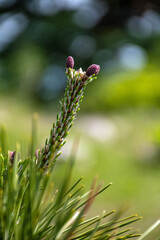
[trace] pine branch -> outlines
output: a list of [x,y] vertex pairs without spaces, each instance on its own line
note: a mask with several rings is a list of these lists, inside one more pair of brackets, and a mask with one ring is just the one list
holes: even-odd
[[94,64],[89,67],[86,72],[83,72],[81,68],[77,71],[73,69],[74,65],[74,60],[70,55],[66,61],[66,74],[68,79],[67,84],[65,91],[64,97],[61,102],[61,110],[59,114],[57,114],[57,119],[56,123],[54,123],[50,133],[49,139],[46,139],[45,145],[43,149],[39,152],[38,157],[38,166],[41,168],[47,167],[51,162],[53,165],[57,158],[60,154],[60,150],[65,143],[65,139],[68,134],[68,132],[72,126],[76,115],[79,110],[80,104],[83,98],[85,87],[97,77],[95,77],[99,72],[100,68],[99,65]]

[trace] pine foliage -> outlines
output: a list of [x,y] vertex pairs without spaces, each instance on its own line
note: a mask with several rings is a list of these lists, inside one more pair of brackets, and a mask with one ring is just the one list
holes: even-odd
[[32,141],[30,155],[27,159],[21,159],[20,149],[18,144],[16,151],[7,153],[7,149],[5,143],[5,132],[2,127],[0,137],[2,150],[0,156],[0,239],[11,240],[40,240],[60,240],[93,239],[106,240],[131,239],[140,236],[130,229],[130,225],[140,219],[136,214],[122,219],[121,212],[116,213],[115,210],[108,212],[103,212],[102,215],[93,217],[88,220],[87,214],[95,198],[105,190],[110,187],[111,183],[104,187],[97,185],[94,179],[91,188],[87,191],[81,183],[83,178],[79,178],[74,184],[70,185],[70,177],[74,160],[69,161],[66,175],[56,180],[61,182],[57,189],[57,184],[54,178],[55,170],[55,164],[69,130],[72,126],[76,115],[79,110],[80,104],[82,100],[86,86],[95,79],[99,71],[100,67],[97,65],[90,67],[87,74],[80,69],[76,72],[73,68],[74,64],[70,56],[67,60],[66,74],[68,79],[64,97],[61,102],[61,108],[60,112],[57,116],[57,120],[53,125],[49,137],[46,141],[44,147],[39,151],[35,149],[36,129],[36,116],[34,116],[33,121]]

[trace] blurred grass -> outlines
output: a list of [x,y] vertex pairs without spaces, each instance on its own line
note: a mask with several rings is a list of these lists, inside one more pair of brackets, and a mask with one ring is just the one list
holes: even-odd
[[[77,176],[84,176],[84,183],[88,188],[95,175],[99,174],[99,179],[106,183],[113,182],[113,186],[100,197],[96,201],[96,206],[93,212],[98,213],[104,209],[111,210],[118,207],[128,206],[130,214],[136,212],[144,217],[138,227],[143,231],[159,218],[160,207],[159,202],[160,162],[160,140],[158,132],[160,131],[160,114],[158,110],[154,109],[148,111],[137,109],[127,111],[113,112],[108,115],[104,114],[98,115],[91,115],[79,114],[74,126],[70,134],[57,168],[61,168],[65,167],[61,163],[69,158],[74,140],[78,136],[80,136],[80,142],[74,169],[73,174],[73,180],[77,179]],[[31,135],[31,121],[33,108],[27,103],[17,102],[18,100],[8,98],[1,100],[0,106],[0,114],[1,122],[6,128],[9,150],[15,151],[15,147],[16,141],[21,142],[22,158],[29,149],[28,145]],[[38,147],[42,147],[46,137],[48,137],[50,128],[55,118],[54,113],[50,113],[40,110],[39,114],[38,135]],[[63,168],[61,171],[63,176]]]

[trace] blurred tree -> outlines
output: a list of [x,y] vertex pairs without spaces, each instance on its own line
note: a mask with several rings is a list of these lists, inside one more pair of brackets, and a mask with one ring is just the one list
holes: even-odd
[[[65,86],[65,77],[63,67],[64,61],[67,55],[73,55],[77,63],[77,68],[81,66],[85,68],[92,62],[101,64],[102,73],[115,71],[126,68],[130,70],[141,69],[146,65],[149,57],[149,61],[159,61],[159,57],[160,17],[159,13],[160,9],[160,3],[155,0],[87,0],[60,0],[0,0],[0,51],[1,55],[0,66],[0,79],[1,89],[5,94],[17,91],[24,93],[25,88],[25,94],[43,101],[52,101],[62,92]],[[132,62],[128,64],[131,58]]]

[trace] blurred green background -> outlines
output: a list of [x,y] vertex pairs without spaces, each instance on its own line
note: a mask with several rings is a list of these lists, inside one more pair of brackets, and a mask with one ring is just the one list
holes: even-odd
[[[84,71],[90,64],[95,63],[101,65],[101,70],[97,80],[87,88],[80,112],[66,144],[61,158],[61,163],[69,158],[74,140],[80,136],[79,147],[73,173],[73,179],[83,175],[85,184],[88,189],[95,174],[106,183],[111,181],[115,184],[96,200],[93,212],[101,213],[103,209],[110,210],[124,206],[128,206],[128,212],[132,213],[136,212],[145,218],[137,226],[143,231],[160,218],[160,101],[160,3],[155,0],[73,0],[0,0],[0,119],[0,124],[6,127],[7,139],[10,150],[15,150],[16,142],[21,142],[21,157],[24,157],[31,134],[31,123],[32,113],[36,111],[39,115],[38,134],[38,146],[42,147],[55,118],[56,112],[60,110],[59,101],[63,96],[66,84],[65,67],[65,60],[68,55],[72,55],[75,60],[75,68],[82,67]],[[148,239],[160,236],[160,227]]]

